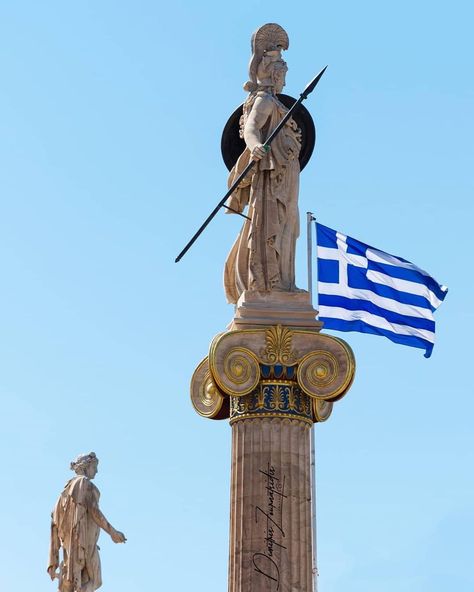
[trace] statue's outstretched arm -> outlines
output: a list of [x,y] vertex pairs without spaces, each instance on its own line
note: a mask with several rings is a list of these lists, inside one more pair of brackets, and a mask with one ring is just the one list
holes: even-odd
[[126,538],[124,534],[117,530],[109,523],[96,504],[94,504],[90,509],[91,516],[96,524],[111,536],[112,540],[116,543],[122,543],[126,541]]

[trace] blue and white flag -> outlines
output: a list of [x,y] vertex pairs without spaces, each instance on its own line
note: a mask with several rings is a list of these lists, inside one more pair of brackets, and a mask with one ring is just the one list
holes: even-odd
[[433,314],[447,294],[447,287],[440,285],[427,273],[408,261],[376,249],[321,224],[317,223],[318,290],[319,294],[319,319],[324,322],[325,328],[343,331],[356,331],[384,336],[397,343],[425,349],[425,358],[430,356],[434,345],[435,325]]

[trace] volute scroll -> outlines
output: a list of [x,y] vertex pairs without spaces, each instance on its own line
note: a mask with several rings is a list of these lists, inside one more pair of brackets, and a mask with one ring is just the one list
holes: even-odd
[[303,391],[310,396],[319,400],[328,401],[335,401],[341,398],[347,391],[353,381],[355,370],[355,361],[352,351],[346,343],[336,338],[332,338],[327,341],[325,349],[317,349],[304,356],[299,363],[297,373],[298,382]]
[[208,357],[205,357],[200,363],[193,374],[191,381],[191,399],[193,406],[197,413],[203,417],[211,419],[220,419],[228,416],[229,400],[220,392],[211,375],[209,368]]

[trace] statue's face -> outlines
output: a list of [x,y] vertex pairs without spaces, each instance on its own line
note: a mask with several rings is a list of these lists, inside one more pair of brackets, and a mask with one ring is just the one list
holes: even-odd
[[87,465],[85,472],[86,475],[89,479],[93,479],[96,475],[98,471],[98,460],[95,460]]
[[286,64],[283,60],[276,65],[273,73],[274,87],[275,93],[277,94],[281,93],[285,85],[287,68]]

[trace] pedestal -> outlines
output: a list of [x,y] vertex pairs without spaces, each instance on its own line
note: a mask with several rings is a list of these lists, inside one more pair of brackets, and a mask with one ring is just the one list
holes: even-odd
[[319,333],[318,329],[294,329],[280,325],[231,331],[217,336],[211,344],[209,354],[199,365],[191,380],[191,400],[199,414],[210,419],[229,418],[232,428],[232,463],[229,572],[229,592],[312,592],[312,547],[310,431],[313,423],[324,421],[330,416],[334,402],[344,396],[353,381],[355,362],[351,349],[344,341]]
[[323,323],[316,319],[317,312],[312,305],[310,296],[307,291],[302,290],[295,292],[272,292],[244,291],[236,305],[235,316],[228,329],[242,329],[253,327],[269,326],[276,324],[297,328],[310,328],[316,330],[321,330]]

